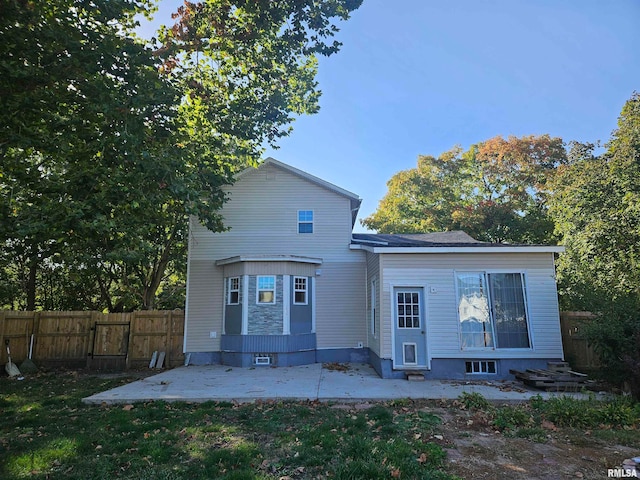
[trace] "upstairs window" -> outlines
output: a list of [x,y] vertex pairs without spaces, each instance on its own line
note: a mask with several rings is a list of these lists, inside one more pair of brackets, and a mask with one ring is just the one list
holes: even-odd
[[303,305],[307,304],[307,277],[294,277],[294,304]]
[[313,210],[298,210],[298,233],[302,234],[313,233]]
[[275,276],[257,276],[257,304],[275,304],[276,302],[275,291],[276,287]]
[[240,302],[240,277],[228,277],[227,292],[227,305],[238,305]]

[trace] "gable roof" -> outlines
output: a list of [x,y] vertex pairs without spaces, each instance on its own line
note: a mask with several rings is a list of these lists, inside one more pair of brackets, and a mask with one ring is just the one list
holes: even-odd
[[351,248],[367,250],[376,253],[487,253],[491,252],[508,253],[559,253],[565,251],[563,246],[515,244],[494,243],[478,241],[461,230],[441,232],[416,234],[367,234],[353,233],[352,238]]
[[279,161],[271,157],[267,157],[263,162],[259,164],[257,168],[251,167],[245,169],[237,174],[235,178],[240,178],[246,174],[260,169],[270,165],[287,172],[337,194],[345,197],[350,200],[352,219],[352,228],[354,225],[362,200],[358,195],[319,178],[285,163]]

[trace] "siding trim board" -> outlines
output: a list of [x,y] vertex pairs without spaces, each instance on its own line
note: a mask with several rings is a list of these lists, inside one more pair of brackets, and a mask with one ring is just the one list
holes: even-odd
[[290,335],[291,305],[291,280],[289,275],[283,275],[283,279],[282,283],[283,287],[282,293],[283,301],[283,328],[282,335]]
[[316,286],[315,277],[310,277],[311,287],[311,293],[310,291],[311,297],[312,305],[311,316],[312,314],[311,321],[311,332],[315,334],[316,332]]

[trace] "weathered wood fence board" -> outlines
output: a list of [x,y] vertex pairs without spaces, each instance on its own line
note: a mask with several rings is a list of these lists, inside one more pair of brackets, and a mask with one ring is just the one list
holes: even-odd
[[561,312],[560,318],[561,322],[562,336],[563,346],[566,360],[571,364],[572,369],[577,371],[598,369],[601,365],[600,360],[593,348],[588,342],[583,332],[584,324],[594,318],[593,314],[589,312]]
[[27,357],[32,334],[34,335],[33,360],[39,365],[51,367],[62,366],[73,368],[119,369],[127,367],[141,367],[148,364],[153,351],[166,351],[165,365],[174,366],[182,364],[184,360],[182,350],[184,330],[184,311],[143,311],[127,313],[105,314],[98,312],[40,312],[0,311],[0,344],[3,348],[0,352],[0,365],[8,361],[4,341],[9,338],[13,362],[19,363]]

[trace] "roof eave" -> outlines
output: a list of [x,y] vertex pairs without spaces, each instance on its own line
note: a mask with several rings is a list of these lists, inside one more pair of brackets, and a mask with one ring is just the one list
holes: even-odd
[[242,255],[220,259],[215,261],[216,266],[221,266],[244,262],[286,262],[303,263],[321,265],[324,261],[320,258],[309,257],[290,255]]
[[427,253],[431,254],[460,253],[559,253],[565,252],[565,246],[541,246],[537,245],[527,246],[499,246],[493,245],[485,246],[481,245],[473,246],[445,246],[423,247],[394,247],[374,246],[355,244],[351,244],[350,248],[354,250],[365,250],[373,253],[384,254],[412,254]]

